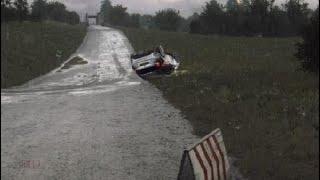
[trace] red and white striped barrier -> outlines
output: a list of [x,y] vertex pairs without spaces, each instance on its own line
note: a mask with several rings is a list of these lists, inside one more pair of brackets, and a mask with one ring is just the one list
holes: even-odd
[[217,129],[212,132],[203,138],[197,143],[190,148],[185,151],[182,159],[179,173],[178,180],[226,180],[230,179],[229,176],[229,170],[230,168],[226,150],[223,140],[222,134],[220,130],[221,129]]

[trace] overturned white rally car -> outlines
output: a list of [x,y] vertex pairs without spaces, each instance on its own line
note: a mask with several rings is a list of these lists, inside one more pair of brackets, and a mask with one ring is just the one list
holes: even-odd
[[175,71],[178,67],[180,63],[178,61],[176,56],[170,53],[165,53],[161,45],[153,50],[143,52],[131,55],[131,61],[132,67],[139,76],[144,77],[155,74],[170,74]]

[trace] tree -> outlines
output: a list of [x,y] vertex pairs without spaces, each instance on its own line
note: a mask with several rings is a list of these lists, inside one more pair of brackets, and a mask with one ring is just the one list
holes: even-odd
[[1,0],[1,22],[6,21],[14,20],[16,17],[16,12],[15,8],[12,7],[12,4],[11,0]]
[[191,17],[187,18],[190,19],[189,28],[189,32],[192,33],[199,33],[203,32],[200,30],[204,29],[201,27],[200,16],[198,13],[194,13]]
[[41,21],[46,19],[47,17],[46,9],[47,7],[47,1],[45,0],[37,0],[33,1],[33,2],[31,6],[32,10],[31,11],[31,15],[32,19]]
[[243,29],[245,28],[243,26],[247,17],[247,16],[250,11],[250,3],[243,0],[241,4],[238,0],[229,0],[226,5],[226,16],[225,14],[226,33],[229,35],[240,35],[244,33],[242,32],[246,32],[248,31]]
[[276,6],[271,9],[271,10],[268,23],[268,34],[272,36],[284,36],[289,34],[291,30],[290,27],[290,23],[288,18],[286,12],[279,7],[280,6]]
[[141,15],[139,14],[131,14],[129,17],[129,19],[128,26],[137,28],[140,27],[140,19]]
[[193,33],[202,33],[203,31],[203,27],[201,25],[200,19],[195,19],[191,21],[190,26],[190,31],[188,32]]
[[225,18],[224,20],[225,15],[223,10],[223,6],[220,4],[215,0],[211,0],[210,2],[207,2],[204,8],[204,10],[201,14],[200,17],[200,21],[204,22],[203,23],[204,32],[213,34],[220,33],[224,33],[225,27]]
[[157,27],[155,26],[154,17],[151,15],[142,15],[140,18],[140,27],[146,29],[151,29]]
[[73,12],[67,12],[66,22],[73,25],[75,24],[79,24],[80,22],[80,18],[78,14],[76,12],[72,11]]
[[249,22],[249,26],[251,27],[251,31],[255,34],[265,34],[267,30],[268,26],[268,19],[272,8],[274,3],[274,0],[252,0],[251,3],[250,15]]
[[27,0],[15,0],[14,5],[16,9],[17,14],[19,21],[22,21],[26,19],[28,14],[28,5]]
[[231,11],[238,11],[239,6],[240,2],[239,4],[238,0],[228,0],[226,4],[226,10],[230,12]]
[[113,25],[121,26],[122,25],[126,25],[128,21],[128,16],[130,15],[126,12],[127,8],[122,6],[123,5],[116,5],[111,8],[109,13],[108,16],[108,22]]
[[193,13],[193,15],[192,15],[187,18],[185,18],[181,17],[180,25],[178,29],[178,31],[185,32],[190,32],[190,26],[192,21],[199,18],[199,14],[197,13]]
[[63,22],[67,22],[68,20],[68,15],[69,15],[66,9],[66,6],[63,4],[59,2],[54,1],[50,1],[46,6],[46,13],[47,19],[57,21]]
[[167,9],[159,11],[158,11],[155,16],[154,19],[156,26],[157,27],[162,30],[171,31],[177,31],[180,25],[181,21],[181,16],[179,15],[179,11],[178,11],[174,9]]
[[319,6],[314,13],[311,19],[309,24],[305,25],[303,29],[302,34],[303,42],[297,44],[298,50],[296,54],[301,63],[303,68],[306,70],[314,72],[319,72]]
[[103,0],[101,3],[100,12],[102,16],[103,22],[103,24],[106,24],[109,18],[110,10],[111,12],[112,6],[110,0]]
[[300,31],[301,27],[305,26],[308,21],[308,15],[310,12],[310,10],[308,8],[308,3],[304,3],[304,1],[302,0],[289,0],[283,5],[286,11],[291,25],[291,29],[293,30],[293,33],[296,33]]
[[2,6],[7,7],[11,5],[11,0],[1,0],[1,7],[4,7]]
[[47,1],[45,0],[35,0],[32,5],[31,16],[33,20],[40,20],[38,21],[48,20],[57,21],[72,24],[76,24],[80,23],[80,19],[79,15],[75,12],[73,11],[71,12],[67,10],[65,5],[64,4],[57,1],[51,1],[47,3]]
[[243,10],[246,12],[249,12],[251,7],[251,3],[250,0],[242,0],[240,4],[240,6],[242,9]]

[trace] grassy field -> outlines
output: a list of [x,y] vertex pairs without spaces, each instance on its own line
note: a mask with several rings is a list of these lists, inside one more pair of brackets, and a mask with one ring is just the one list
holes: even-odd
[[238,158],[237,164],[245,177],[258,180],[269,179],[276,179],[283,180],[318,179],[319,157],[319,88],[319,76],[302,72],[294,56],[295,48],[294,44],[300,39],[296,38],[259,38],[237,37],[225,37],[194,35],[183,33],[176,33],[122,28],[123,32],[127,35],[136,51],[156,46],[161,44],[169,51],[177,52],[181,57],[182,62],[179,73],[170,77],[164,77],[150,80],[163,92],[164,97],[176,107],[180,109],[193,126],[195,134],[202,136],[216,128],[221,128],[229,155]]
[[5,88],[16,85],[19,85],[25,82],[48,72],[58,66],[70,56],[78,47],[81,43],[86,33],[86,28],[82,25],[74,25],[76,26],[55,22],[45,22],[41,23],[37,22],[10,22],[5,24],[1,24],[1,88]]

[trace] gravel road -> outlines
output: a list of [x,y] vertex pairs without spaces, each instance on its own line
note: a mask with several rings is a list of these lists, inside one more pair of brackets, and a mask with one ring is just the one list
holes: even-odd
[[64,65],[41,77],[35,79],[21,86],[8,89],[1,89],[1,179],[64,179],[68,180],[95,179],[121,180],[166,179],[176,179],[180,161],[184,147],[193,143],[200,138],[192,136],[192,129],[188,121],[184,120],[179,111],[174,108],[163,99],[161,93],[152,85],[138,78],[130,68],[129,58],[132,48],[125,36],[119,31],[111,28],[96,26],[90,26],[83,43],[71,57],[79,56],[88,63],[75,65],[68,68],[63,68]]

